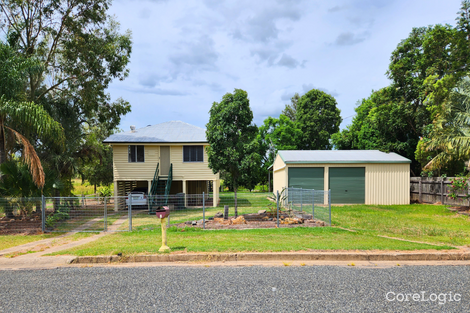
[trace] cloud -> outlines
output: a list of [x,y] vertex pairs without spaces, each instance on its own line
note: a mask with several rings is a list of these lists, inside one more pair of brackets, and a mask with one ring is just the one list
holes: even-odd
[[312,84],[304,84],[302,85],[302,89],[304,93],[304,94],[313,89],[316,89],[324,92],[334,97],[340,96],[339,95],[339,93],[335,91],[331,91],[325,88],[317,87],[316,87]]
[[341,6],[337,5],[338,6],[335,6],[329,9],[328,10],[329,13],[333,13],[341,11],[345,9],[346,8],[345,6]]
[[368,33],[363,33],[362,35],[358,35],[351,32],[343,32],[337,37],[334,43],[335,45],[342,46],[354,45],[359,43],[362,42],[367,39],[368,35]]
[[375,21],[373,18],[367,18],[359,17],[355,16],[357,17],[349,17],[347,18],[354,26],[359,27],[371,28],[373,25]]
[[177,66],[187,65],[192,66],[201,70],[213,70],[217,68],[215,64],[218,58],[218,54],[215,49],[213,39],[206,35],[204,35],[194,41],[190,42],[180,42],[180,52],[175,53],[169,58],[172,63]]
[[301,63],[289,55],[285,54],[283,54],[281,58],[276,64],[279,66],[284,66],[293,69],[293,68],[297,68],[298,66],[305,67],[306,60],[305,60]]
[[286,101],[288,101],[290,104],[291,99],[295,94],[297,92],[285,92],[285,93],[281,95],[281,100]]
[[140,11],[139,16],[140,18],[147,19],[151,16],[152,12],[149,8],[145,8]]
[[186,96],[191,94],[189,92],[172,89],[156,88],[134,88],[130,87],[132,88],[123,88],[134,93],[141,94],[152,94],[166,96]]
[[160,82],[165,81],[165,82],[169,81],[167,77],[162,76],[154,74],[146,75],[145,74],[141,74],[140,76],[139,74],[139,84],[145,87],[152,88],[160,84]]
[[209,82],[202,80],[197,79],[193,80],[193,85],[197,87],[204,86],[206,86],[211,90],[215,92],[223,92],[226,90],[223,86],[218,83],[214,82],[209,83]]
[[266,61],[269,67],[275,64],[275,60],[279,59],[281,53],[293,44],[291,41],[282,41],[278,40],[277,42],[269,45],[259,45],[255,48],[252,48],[250,51],[251,56],[257,56],[259,63]]
[[284,19],[292,21],[298,21],[301,16],[301,9],[292,7],[285,5],[287,6],[266,9],[246,19],[236,28],[231,33],[233,38],[245,41],[266,43],[278,38],[280,30],[276,24],[278,21]]

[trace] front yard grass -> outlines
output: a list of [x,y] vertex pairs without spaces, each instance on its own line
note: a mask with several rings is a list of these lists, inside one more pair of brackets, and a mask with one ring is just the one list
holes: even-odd
[[[352,232],[336,228],[323,227],[311,228],[254,229],[244,230],[215,230],[206,231],[189,227],[184,231],[177,231],[174,226],[168,233],[168,244],[173,251],[202,252],[229,252],[252,251],[264,252],[273,251],[298,251],[321,250],[389,250],[452,249],[452,247],[444,246],[435,246],[383,238],[359,232]],[[159,226],[151,229],[137,230],[133,232],[117,233],[104,237],[86,245],[55,253],[56,254],[69,254],[81,256],[88,255],[114,255],[120,252],[124,255],[147,254],[157,254],[161,244],[161,231]]]
[[[410,205],[390,205],[386,206],[364,205],[332,206],[332,225],[354,230],[350,231],[335,227],[262,229],[234,230],[202,230],[188,227],[183,232],[175,227],[170,228],[168,235],[168,243],[172,251],[203,252],[280,251],[341,250],[390,250],[451,249],[455,246],[470,245],[470,218],[447,210],[445,205],[433,205],[414,204]],[[87,245],[56,253],[58,254],[91,255],[113,255],[119,253],[126,255],[158,253],[161,242],[161,232],[158,219],[145,213],[136,214],[133,220],[133,232],[116,233],[101,238]],[[194,209],[172,213],[172,223],[202,218],[201,210]],[[207,216],[211,216],[222,208],[207,208]],[[413,242],[384,238],[379,236],[393,237],[417,242]],[[245,208],[255,211],[259,206]]]
[[332,225],[339,226],[350,229],[357,230],[373,235],[381,235],[436,244],[445,244],[459,246],[470,245],[470,218],[448,210],[445,205],[410,204],[412,205],[366,205],[332,206]]
[[49,233],[51,234],[31,235],[0,235],[0,250],[2,250],[21,245],[32,242],[50,238],[56,237],[63,234],[64,233]]

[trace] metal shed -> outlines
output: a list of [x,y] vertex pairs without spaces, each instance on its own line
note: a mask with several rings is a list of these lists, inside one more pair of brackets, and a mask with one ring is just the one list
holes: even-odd
[[274,192],[279,191],[286,187],[290,187],[323,190],[331,190],[332,203],[345,204],[409,204],[410,198],[410,160],[395,153],[386,153],[376,150],[283,150],[278,152],[273,165]]

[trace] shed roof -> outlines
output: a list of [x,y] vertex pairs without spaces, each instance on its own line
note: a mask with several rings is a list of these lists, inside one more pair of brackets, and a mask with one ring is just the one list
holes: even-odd
[[137,130],[113,134],[102,142],[106,143],[180,143],[207,143],[205,135],[205,129],[179,121],[171,121],[136,129]]
[[285,164],[292,163],[411,163],[410,160],[395,153],[387,153],[376,150],[282,150],[277,152]]

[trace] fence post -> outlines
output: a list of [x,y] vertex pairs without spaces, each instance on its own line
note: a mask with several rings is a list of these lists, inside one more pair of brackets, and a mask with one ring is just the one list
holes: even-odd
[[228,205],[224,205],[224,219],[228,219],[229,215],[229,207]]
[[418,200],[421,204],[422,200],[422,177],[419,177],[419,196]]
[[131,233],[132,229],[132,197],[130,193],[128,196],[129,201],[128,210],[129,227],[129,230]]
[[170,226],[170,215],[168,215],[167,220],[168,220],[167,224],[167,228],[171,227]]
[[303,212],[303,190],[304,189],[300,188],[300,208],[301,210],[299,211]]
[[313,190],[312,193],[312,221],[314,218],[314,209],[315,211],[314,200],[315,190]]
[[205,194],[203,191],[203,202],[202,200],[203,206],[203,229],[205,229]]
[[107,229],[107,198],[105,195],[104,200],[104,230],[106,233]]
[[279,229],[279,192],[277,189],[277,198],[276,196],[277,202],[276,200],[277,204],[277,226]]
[[440,186],[441,188],[441,203],[443,206],[444,202],[444,178],[441,178]]
[[329,226],[331,226],[331,189],[328,190],[328,194],[329,210]]
[[83,193],[82,195],[82,205],[84,208],[85,204],[85,199]]
[[46,211],[45,198],[43,194],[42,197],[42,210],[41,217],[42,223],[41,221],[42,229],[43,234],[45,231],[45,227]]

